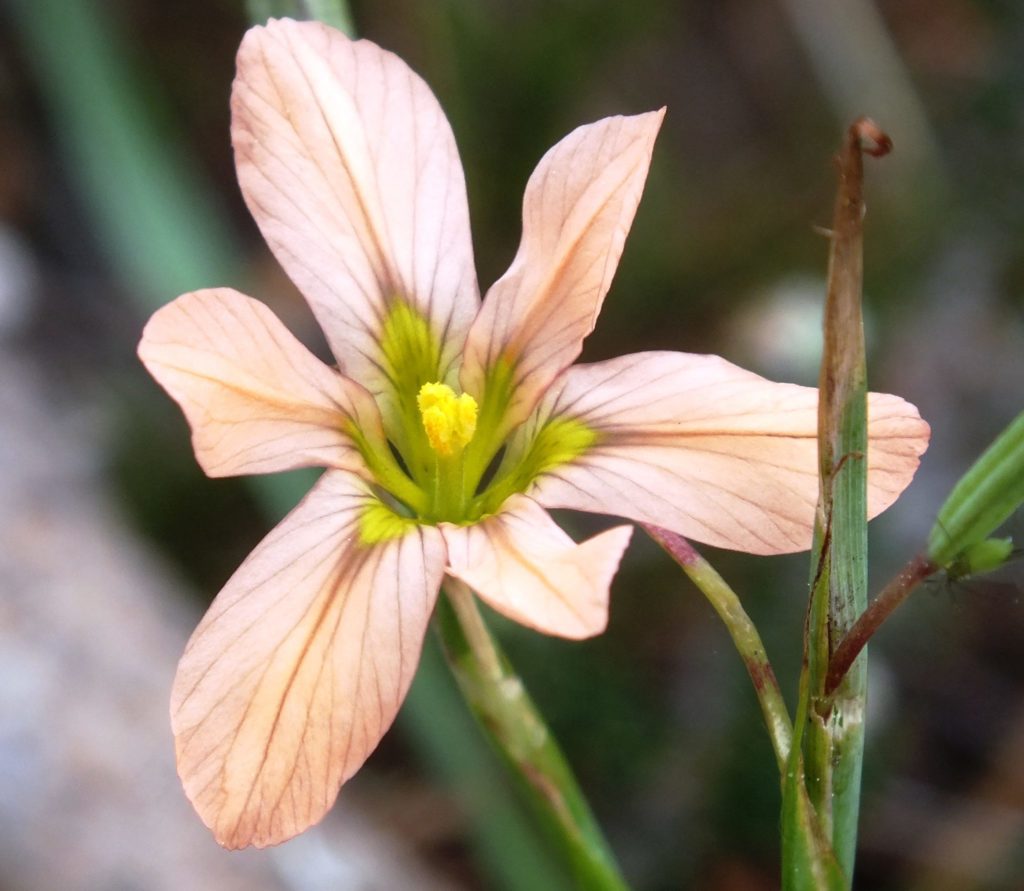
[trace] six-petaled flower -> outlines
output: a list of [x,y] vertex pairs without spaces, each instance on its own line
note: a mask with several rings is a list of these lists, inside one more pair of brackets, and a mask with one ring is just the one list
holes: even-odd
[[[320,362],[260,303],[224,287],[186,294],[154,314],[138,351],[148,369],[185,410],[199,463],[210,476],[274,472],[308,465],[328,468],[309,494],[258,546],[222,589],[188,644],[175,680],[171,704],[179,770],[186,792],[219,841],[228,847],[276,844],[318,821],[391,724],[413,676],[429,618],[445,574],[463,580],[497,611],[540,631],[575,639],[595,635],[606,626],[609,586],[632,530],[620,525],[577,545],[554,523],[545,508],[576,508],[658,525],[713,545],[765,555],[809,547],[816,495],[816,390],[768,381],[716,357],[657,351],[573,367],[609,287],[641,194],[662,112],[609,118],[573,131],[543,157],[525,189],[522,242],[511,266],[481,301],[474,268],[463,174],[448,123],[430,90],[401,60],[367,41],[354,42],[324,25],[283,20],[247,32],[239,53],[232,102],[232,136],[242,193],[269,246],[309,302],[338,362],[337,370]],[[869,512],[877,515],[909,484],[929,434],[914,408],[895,396],[870,395]]]

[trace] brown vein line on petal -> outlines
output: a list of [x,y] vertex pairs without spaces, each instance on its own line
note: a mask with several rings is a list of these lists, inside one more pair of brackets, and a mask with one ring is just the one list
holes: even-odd
[[[179,741],[177,746],[178,750],[179,760],[183,759],[188,752],[197,733],[205,728],[205,718],[224,703],[233,692],[248,683],[254,675],[266,672],[267,668],[264,664],[255,664],[247,671],[238,676],[224,694],[213,705],[211,709],[204,718],[186,728],[180,730],[175,734]],[[230,749],[229,738],[237,733],[239,723],[225,729],[222,735],[215,740],[194,763],[198,767],[206,764],[223,747]],[[217,779],[215,774],[202,789],[206,789]],[[193,753],[192,758],[197,758]]]
[[[417,186],[421,182],[422,174],[426,167],[426,161],[422,154],[422,150],[420,128],[414,125],[411,129],[412,135],[412,156],[417,165],[413,175],[413,185],[410,197],[412,209],[410,256],[411,262],[411,279],[406,288],[411,291],[414,283],[419,284],[418,266],[419,262],[418,242],[420,231],[420,211],[421,205],[417,193]],[[407,89],[405,95],[410,107],[409,115],[411,120],[418,120],[419,105],[415,96],[415,83],[412,70],[406,67],[404,72]],[[426,297],[426,318],[434,322],[434,292],[432,286]],[[432,279],[436,277],[438,251],[433,252],[435,258]],[[424,295],[416,294],[415,298],[423,299]],[[394,240],[392,233],[391,238],[392,244]]]
[[[594,458],[606,458],[632,462],[635,457],[621,453],[620,448],[642,449],[648,446],[652,448],[670,449],[674,452],[698,455],[704,454],[733,460],[752,468],[767,467],[802,476],[817,477],[817,469],[811,465],[804,467],[799,464],[792,465],[769,461],[760,457],[753,461],[749,456],[735,454],[727,449],[722,450],[691,444],[674,446],[668,445],[652,446],[647,441],[636,445],[628,445],[616,441],[606,442],[593,446],[577,459],[576,464]],[[729,492],[734,491],[715,484],[719,488]],[[660,469],[664,466],[657,464]]]
[[[684,483],[696,483],[716,489],[755,506],[759,506],[760,502],[752,499],[744,494],[746,487],[738,489],[726,487],[718,482],[710,482],[704,477],[695,475],[684,476],[659,464],[645,462]],[[817,476],[816,472],[810,468],[803,470],[786,465],[771,464],[759,458],[755,462],[746,456],[740,456],[725,452],[717,452],[713,450],[692,448],[687,451],[713,455],[730,459],[755,470],[761,466],[774,467],[783,471],[801,476]],[[627,463],[634,463],[634,459],[615,450],[597,446],[576,461],[576,465],[591,466],[594,458],[602,458]],[[605,461],[598,465],[602,468],[609,467]],[[621,478],[628,478],[620,473]],[[812,503],[804,499],[806,504]]]
[[[310,697],[306,705],[306,715],[303,725],[302,740],[305,740],[309,732],[311,712],[314,704],[315,694],[319,687],[325,668],[332,665],[330,657],[334,654],[338,629],[344,610],[348,603],[347,597],[337,611],[337,616],[328,641],[324,646],[316,680],[312,687],[314,695]],[[333,575],[332,592],[326,596],[324,616],[333,605],[338,595],[343,575],[342,561],[346,558],[344,554],[338,556]],[[291,791],[292,783],[299,765],[299,757],[296,757],[287,781],[282,785],[281,792],[272,808],[270,813],[277,813],[285,794]],[[334,698],[332,694],[331,699],[331,713],[327,722],[329,727],[333,728],[333,716]],[[306,753],[306,747],[300,742],[298,753]],[[319,631],[318,627],[309,636],[310,643]],[[305,654],[296,664],[296,675],[300,665],[305,659]],[[287,690],[282,699],[281,711],[288,694]],[[268,752],[272,737],[268,737]]]
[[[667,504],[675,510],[681,510],[679,505],[667,500],[662,493],[639,483],[611,467],[603,465],[599,468],[592,467],[584,461],[575,461],[574,466],[600,480],[600,474],[606,474],[627,482],[629,486],[646,495],[649,499]],[[739,521],[730,509],[724,505],[710,493],[698,487],[690,495],[713,507],[712,516],[717,512],[726,514],[733,522],[734,526],[744,529],[764,545],[771,544],[758,533]],[[729,540],[728,526],[713,525],[682,509],[682,512],[698,526],[723,539]],[[551,474],[567,485],[579,491],[585,496],[590,493],[588,488],[565,478],[556,471]],[[643,506],[636,498],[627,498],[623,494],[623,500],[635,506]],[[699,535],[689,532],[689,537],[700,539]],[[778,523],[769,516],[774,526],[779,529]],[[764,514],[766,512],[755,503]],[[687,480],[680,478],[685,485]],[[784,536],[788,541],[790,536]]]
[[[253,385],[248,381],[235,381],[229,382],[219,377],[196,371],[193,366],[183,366],[166,362],[157,361],[152,364],[184,375],[236,391],[257,400],[274,405],[280,408],[286,408],[294,405],[296,400],[273,389],[265,389]],[[345,417],[349,417],[348,412],[340,411]],[[284,416],[290,416],[290,412],[284,412]],[[207,417],[216,418],[211,414],[207,413]],[[247,378],[252,376],[246,373]]]
[[[686,427],[676,430],[650,430],[634,424],[598,426],[602,433],[613,435],[615,444],[624,447],[632,447],[656,444],[661,445],[663,440],[716,438],[731,439],[745,439],[792,440],[798,443],[816,440],[816,435],[739,429],[700,429],[692,430]],[[631,434],[639,438],[633,441],[629,438]],[[586,423],[592,419],[584,418]]]
[[[426,577],[427,561],[427,544],[422,526],[417,524],[414,528],[416,535],[416,544],[411,543],[411,535],[407,534],[400,542],[400,550],[396,560],[397,579],[396,594],[396,614],[399,618],[398,627],[399,655],[399,678],[406,678],[406,657],[404,617],[406,613],[401,607],[400,593],[403,589],[402,578],[402,571],[405,564],[404,556],[407,548],[416,552],[414,559],[424,570],[424,578]],[[424,583],[421,587],[423,593],[422,604],[423,612],[429,622],[430,603],[431,599],[430,585]],[[401,691],[396,702],[396,712],[401,703]],[[435,595],[440,587],[440,581],[435,587]],[[442,535],[441,546],[446,549]],[[414,578],[413,585],[417,584]]]
[[[394,608],[397,619],[397,638],[399,658],[399,678],[405,678],[405,654],[403,614],[401,597],[402,585],[402,576],[403,556],[407,538],[403,538],[396,544],[399,549],[396,560],[396,579]],[[416,525],[417,539],[422,543],[422,532],[421,527]],[[400,703],[396,702],[396,711]]]
[[[636,391],[610,394],[600,402],[589,403],[575,414],[589,421],[600,421],[599,411],[615,403],[626,401],[631,410],[641,404],[645,407],[657,402],[683,394],[707,388],[707,384],[695,383],[687,387],[675,388],[669,397],[662,396],[644,403],[632,402],[629,397],[636,395]],[[623,366],[588,389],[583,390],[568,402],[563,412],[567,413],[596,392],[603,390],[619,378],[635,372],[636,365]],[[642,384],[644,388],[652,387],[678,374],[680,369],[669,369],[653,378],[644,380]],[[566,383],[559,395],[559,399],[565,398],[568,387],[572,382],[566,379]],[[582,365],[576,367],[586,369],[594,366]],[[613,409],[618,414],[622,409]]]
[[[547,352],[541,353],[535,349],[525,354],[530,358],[530,362],[518,362],[515,367],[515,390],[520,391],[517,397],[513,399],[512,405],[517,405],[523,402],[521,391],[530,387],[536,386],[535,382],[538,378],[542,381],[549,377],[553,380],[561,374],[571,365],[572,359],[567,363],[559,362],[554,372],[549,371],[544,367],[549,364],[553,358],[564,352],[567,342],[564,340],[556,342],[555,338],[545,337],[545,343],[551,346]],[[540,392],[534,395],[532,399],[535,404],[544,396],[547,387],[542,387]],[[571,321],[565,328],[575,327]]]
[[[323,227],[321,222],[314,219],[304,205],[297,201],[294,194],[269,175],[264,168],[264,164],[255,160],[254,151],[236,145],[236,151],[247,163],[251,172],[260,177],[264,184],[272,189],[305,220],[313,231],[321,231]],[[286,171],[293,183],[296,191],[309,193],[308,187],[287,162],[274,152],[267,143],[259,140],[252,131],[247,129],[262,157],[272,159],[282,171]],[[318,201],[317,205],[331,220],[332,224],[343,230],[348,229],[345,236],[361,244],[361,240],[346,216],[338,217],[333,208]],[[258,207],[265,217],[276,221],[287,229],[292,229],[291,225],[285,224],[276,213],[271,213],[264,204],[250,194],[245,195],[247,202]],[[354,280],[368,302],[373,304],[369,294],[354,275]],[[335,246],[329,242],[323,242],[323,248],[336,255]],[[322,175],[324,169],[316,165]],[[300,145],[304,151],[306,146]]]
[[[390,270],[392,281],[384,296],[385,303],[389,302],[394,293],[399,292],[408,295],[409,284],[399,281],[399,269],[390,267],[388,257],[393,255],[384,253],[382,244],[395,245],[395,240],[390,218],[384,211],[384,203],[378,180],[378,159],[374,151],[376,147],[387,144],[384,114],[379,115],[378,129],[373,139],[369,138],[367,127],[367,116],[363,114],[362,103],[358,99],[359,91],[352,91],[351,97],[360,112],[360,122],[367,133],[367,142],[370,149],[372,171],[376,195],[382,213],[380,222],[385,231],[378,233],[370,226],[371,236],[385,270]],[[376,104],[381,108],[391,108],[393,91],[384,63],[384,51],[371,56],[377,65],[375,80],[383,91]],[[363,61],[350,42],[347,47],[348,53],[357,71],[361,70]],[[359,194],[358,200],[364,216],[369,220],[366,205]],[[340,155],[333,129],[328,127]],[[341,80],[331,65],[332,75]],[[343,158],[343,165],[349,170],[347,161]],[[403,109],[410,104],[402,100]],[[412,111],[407,111],[408,118],[412,118]],[[350,179],[355,184],[355,178],[350,174]],[[412,234],[415,238],[415,227]]]
[[[234,608],[246,602],[251,591],[266,585],[294,566],[299,560],[294,560],[280,567],[254,585],[248,593],[237,597],[217,610],[216,603],[212,604],[200,624],[200,628],[207,629],[216,622],[221,622]],[[221,655],[214,659],[181,701],[181,705],[185,704],[218,661],[256,625],[262,620],[263,616],[255,616],[253,621],[239,631],[236,637],[226,643],[222,650]],[[313,518],[289,530],[289,536],[342,511],[336,510]],[[327,561],[326,556],[298,580],[298,584],[305,581]],[[355,521],[340,527],[332,539],[341,539],[355,525]],[[275,536],[278,527],[267,536],[261,544],[271,543],[276,544],[286,536]],[[273,609],[291,594],[291,589],[286,589],[267,609]],[[183,656],[191,652],[196,641],[195,634],[186,647]],[[308,559],[308,551],[300,559]],[[331,543],[324,539],[319,544]]]
[[[263,323],[263,329],[268,337],[278,348],[282,356],[297,379],[310,386],[318,393],[334,405],[340,411],[346,415],[350,414],[347,407],[343,406],[334,393],[332,393],[324,386],[320,376],[307,377],[306,371],[297,364],[298,356],[292,346],[296,338],[286,327],[276,331]],[[335,375],[333,379],[344,389],[345,385],[341,380],[339,375]],[[318,364],[320,360],[314,356],[313,358]],[[326,372],[331,373],[328,367]]]
[[[442,328],[441,335],[442,352],[441,360],[447,363],[441,374],[442,381],[452,369],[462,349],[462,343],[454,351],[449,343],[451,329],[456,312],[454,300],[451,300]],[[427,317],[433,321],[435,309],[434,296],[438,288],[438,275],[441,264],[442,247],[440,243],[437,250],[433,252],[434,262],[431,277],[427,307]],[[445,248],[452,247],[447,243],[450,236],[444,237],[450,228],[450,204],[452,190],[447,184],[444,190],[444,203],[441,215],[441,238]],[[456,289],[456,293],[463,294],[465,271],[462,272],[462,279]],[[451,162],[449,147],[444,145],[445,162]],[[443,353],[451,349],[454,354],[446,359]],[[419,281],[414,268],[413,281]],[[418,256],[414,243],[413,257]],[[418,226],[414,226],[414,232],[418,232]]]
[[[215,770],[210,773],[209,778],[204,785],[195,791],[194,795],[188,795],[189,799],[194,802],[198,802],[202,800],[212,793],[216,798],[223,798],[225,794],[223,780],[219,771]],[[205,764],[214,756],[218,753],[215,745],[199,764]]]
[[[581,282],[588,277],[591,271],[597,264],[597,257],[591,257],[589,264],[575,271],[575,275],[569,278],[568,271],[562,283],[566,291],[576,293],[581,302],[586,308],[580,312],[579,318],[587,322],[591,331],[600,310],[599,300],[592,300],[592,294],[600,294],[605,280],[582,289]],[[560,306],[552,301],[547,301],[537,306],[537,311],[547,310],[541,317],[539,327],[550,327],[553,318],[561,314]],[[604,252],[606,261],[608,252]]]
[[[334,308],[322,302],[317,302],[314,313],[324,315],[342,327],[361,329],[371,343],[377,345],[380,333],[374,331],[355,313],[347,309],[344,314],[336,312]],[[280,242],[273,241],[268,237],[268,244],[272,244],[276,251],[290,258],[304,269],[306,273],[331,292],[336,301],[341,305],[345,306],[344,298],[326,284],[326,280],[306,264]],[[344,346],[357,353],[366,363],[376,369],[383,375],[391,379],[385,368],[374,354],[363,349],[354,341],[349,338]],[[372,301],[367,301],[366,308],[371,316],[381,319]],[[335,359],[340,363],[344,363],[344,357],[335,355]],[[329,342],[331,338],[326,331],[326,326],[321,325]]]
[[[320,613],[302,648],[301,653],[296,659],[288,681],[280,697],[275,715],[265,743],[260,764],[255,773],[245,803],[242,808],[243,813],[247,811],[253,795],[265,769],[285,704],[292,691],[295,680],[308,654],[312,640],[317,636],[328,613],[334,604],[341,578],[341,561],[348,555],[343,553],[337,556],[336,568],[338,573],[334,580],[331,592],[324,597]],[[338,611],[338,618],[332,633],[332,643],[342,616],[349,602],[349,598],[343,598]],[[255,694],[246,709],[245,715],[255,699]],[[325,654],[331,650],[333,646],[326,646],[324,650]],[[232,743],[229,753],[235,747]],[[244,716],[239,726],[244,722]]]
[[[611,429],[631,426],[629,422],[610,425],[604,423],[602,419],[608,414],[619,415],[624,412],[621,408],[613,407],[604,415],[600,414],[602,409],[607,409],[612,402],[627,401],[627,410],[631,411],[639,407],[647,408],[659,402],[670,402],[674,397],[692,391],[686,388],[644,403],[630,403],[628,393],[618,394],[600,405],[588,406],[581,412],[588,420],[603,425],[601,429]],[[727,413],[715,412],[706,419],[718,422],[726,420],[734,420],[771,417],[773,423],[781,416],[790,414],[799,415],[812,411],[808,405],[780,406],[768,413],[761,407],[744,411],[734,410]],[[816,433],[797,433],[786,431],[743,430],[735,428],[707,428],[712,435],[724,434],[727,429],[730,435],[747,435],[780,436],[799,438],[816,438]],[[695,424],[705,419],[695,412],[687,414],[679,423],[689,425]],[[728,398],[732,393],[719,394],[718,399]],[[591,393],[583,393],[577,403]],[[603,389],[604,383],[597,385],[596,389]],[[699,432],[703,428],[692,428]],[[632,426],[638,426],[633,421]]]
[[[254,355],[263,365],[268,361],[261,348],[269,341],[280,347],[281,343],[271,332],[261,315],[261,311],[251,306],[252,312],[243,315],[239,311],[234,302],[225,299],[217,292],[213,292],[217,294],[216,300],[221,309],[233,319],[238,328],[246,334]],[[228,340],[236,349],[235,354],[241,362],[243,357],[237,348],[237,332],[233,332],[233,336]],[[282,347],[282,353],[291,366],[291,353]],[[257,331],[249,323],[250,318],[258,327]]]
[[[574,315],[567,317],[565,303],[551,299],[555,289],[554,284],[543,283],[536,289],[536,293],[545,294],[545,299],[531,301],[525,319],[519,330],[524,331],[528,328],[535,331],[540,330],[545,331],[545,340],[550,341],[583,323],[587,328],[587,334],[594,329],[592,323],[597,316],[592,307],[587,309],[586,302],[590,300],[591,292],[600,293],[600,286],[593,286],[576,294],[576,285],[574,281],[563,282],[565,291],[574,293],[581,307]],[[564,319],[558,327],[554,326]]]
[[[268,245],[273,245],[280,252],[289,257],[323,285],[343,306],[347,306],[340,294],[331,285],[279,239],[272,234],[265,234]],[[348,274],[350,279],[362,295],[373,317],[380,318],[374,299],[359,277],[353,274],[350,266],[338,253],[336,245],[324,242],[322,249],[325,254],[329,254],[331,259],[337,259]],[[312,219],[303,207],[297,203],[293,195],[275,181],[258,165],[250,160],[250,167],[268,185],[291,204],[306,220],[314,230],[323,228],[320,223]],[[251,195],[246,195],[248,202],[258,208],[264,217],[275,222],[284,230],[293,231],[294,227]],[[350,312],[351,320],[347,323],[363,328],[369,335],[374,336],[369,326],[364,323],[357,314]],[[360,250],[364,250],[359,237],[350,225],[346,236],[359,244]],[[305,187],[301,180],[296,180],[296,189],[301,190]],[[271,153],[263,148],[266,153]]]
[[[586,220],[586,225],[579,227],[577,235],[560,252],[560,260],[551,270],[540,286],[536,290],[537,292],[550,291],[565,273],[571,255],[575,254],[580,243],[589,231],[596,217],[608,207],[617,196],[618,192],[629,179],[635,174],[631,168],[622,178]],[[590,183],[575,200],[567,216],[571,214],[591,189],[594,183]],[[595,320],[600,308],[596,307],[593,313]],[[564,231],[564,224],[560,231],[559,242]],[[619,153],[614,160],[621,158],[623,153]],[[532,306],[538,306],[535,301]]]
[[[377,723],[378,731],[383,724],[382,700],[379,683],[379,675],[373,653],[370,653],[368,663],[366,648],[366,631],[370,624],[373,610],[373,590],[368,590],[365,599],[365,607],[362,626],[364,630],[360,640],[359,657],[357,663],[361,668],[357,673],[357,686],[354,701],[359,702],[359,695],[363,685],[363,679],[367,664],[372,668],[375,681],[378,719]],[[388,548],[380,546],[369,551],[365,552],[364,561],[368,564],[371,553],[375,558],[375,566],[370,577],[375,579],[380,571]],[[364,722],[363,731],[367,738],[375,734],[368,733],[366,722],[369,718],[366,709],[360,709]],[[351,733],[346,751],[346,755],[343,763],[347,762],[351,747]]]
[[[264,142],[255,131],[257,128],[262,131],[273,131],[287,148],[295,150],[296,154],[302,154],[306,148],[288,113],[261,91],[251,79],[241,80],[236,79],[233,88],[232,102],[244,107],[248,115],[244,125],[238,128],[250,136],[250,145],[264,150]],[[269,74],[266,80],[280,102],[282,97],[275,81]],[[290,129],[282,128],[282,124],[288,125]],[[250,120],[256,127],[249,126]],[[251,98],[257,102],[250,102]]]
[[[211,313],[199,298],[178,303],[177,307],[191,323],[195,329],[202,332],[210,346],[205,352],[218,357],[222,355],[216,348],[216,342],[208,332],[213,327],[220,329],[223,337],[229,344],[234,342],[232,333],[225,327],[223,318],[216,314]],[[202,310],[202,319],[198,316],[196,310]],[[197,292],[189,292],[191,296]]]
[[[205,724],[206,719],[229,699],[234,692],[248,682],[255,675],[259,675],[253,687],[253,692],[241,714],[233,726],[225,730],[225,734],[220,738],[220,742],[225,742],[231,737],[231,741],[227,743],[223,760],[227,761],[237,742],[238,731],[242,727],[263,684],[272,666],[272,658],[267,658],[232,683],[212,705],[203,718],[189,728],[188,740],[184,741],[179,751],[179,756],[184,757],[196,732]],[[318,602],[314,599],[282,637],[281,642],[274,650],[271,656],[288,640],[303,623]],[[230,644],[224,648],[222,655],[229,653],[234,645],[242,640],[246,634],[256,623],[254,622]],[[189,693],[189,698],[213,668],[220,661],[220,657],[213,660],[201,678]],[[180,709],[187,700],[183,700]],[[256,775],[257,779],[260,771]]]
[[[329,662],[329,690],[331,691],[329,720],[327,722],[327,740],[326,751],[333,754],[336,750],[335,734],[337,723],[335,719],[336,693],[338,682],[336,660],[332,658]],[[331,793],[326,780],[330,778],[331,764],[329,759],[324,761],[325,771],[324,793],[323,798],[325,809],[328,805],[328,797]],[[331,646],[332,652],[336,644],[333,640]]]
[[[344,203],[334,186],[333,181],[320,162],[318,153],[308,151],[309,147],[303,139],[291,113],[291,103],[285,99],[277,79],[274,75],[272,67],[268,64],[267,49],[262,42],[259,49],[263,59],[263,67],[269,83],[276,93],[279,105],[266,103],[276,111],[279,106],[284,112],[283,117],[287,120],[292,132],[298,137],[299,145],[303,150],[302,154],[307,158],[321,175],[322,179],[329,187],[331,192],[343,208]],[[290,37],[286,36],[283,42],[287,44],[287,49],[306,83],[308,92],[320,114],[321,119],[335,146],[336,151],[346,173],[354,185],[354,179],[344,157],[340,151],[333,132],[326,118],[317,92],[314,90],[302,61],[303,53],[297,53]],[[365,214],[365,210],[357,194],[357,201]],[[353,235],[361,244],[362,240],[353,230]],[[265,145],[259,141],[260,148],[265,151]],[[353,187],[353,194],[358,191]],[[284,169],[289,169],[286,164]]]
[[[578,236],[574,238],[563,252],[563,257],[570,252],[574,253],[589,230],[597,216],[615,200],[623,187],[635,174],[635,167],[631,167],[620,180],[616,182],[613,188],[607,189],[603,202],[588,216],[586,225],[580,226]],[[579,207],[581,202],[587,197],[594,185],[593,179],[581,192],[564,215],[567,219]],[[637,139],[636,139],[606,163],[605,170],[623,157]],[[565,264],[564,260],[557,264],[552,273],[552,278],[556,278]],[[562,225],[559,235],[559,242],[564,228]],[[578,145],[584,144],[582,139]],[[621,212],[618,217],[623,217]],[[607,136],[605,132],[603,139]]]
[[[246,145],[237,140],[234,145],[235,151],[283,198],[309,223],[314,231],[322,231],[322,225],[311,217],[309,211],[295,200],[293,195],[265,172],[265,163],[268,159],[274,162],[275,170],[284,174],[301,191],[314,198],[313,206],[339,228],[351,228],[347,216],[343,212],[339,215],[337,208],[322,200],[320,194],[304,189],[304,180],[294,169],[291,160],[273,150],[270,143],[255,132],[255,128],[247,121],[237,126],[238,131],[248,136]],[[311,158],[306,144],[299,135],[290,116],[282,113],[273,103],[250,85],[244,86],[246,97],[239,96],[239,103],[261,131],[272,131],[273,136],[280,139],[303,161]],[[254,99],[263,104],[274,120],[270,121],[260,116],[260,111],[248,99]],[[319,164],[311,164],[329,182],[324,170]],[[359,240],[353,230],[350,237]],[[292,128],[282,133],[282,126]],[[337,192],[329,190],[337,198]]]
[[[305,463],[294,466],[320,467],[340,469],[350,469],[347,461],[343,464],[326,456],[314,456],[313,452],[335,452],[339,455],[359,455],[358,448],[337,441],[334,432],[324,430],[325,438],[323,442],[312,443],[306,442],[300,450],[286,444],[298,435],[297,430],[271,437],[262,437],[259,446],[242,447],[217,462],[210,462],[208,475],[215,476],[217,471],[226,465],[230,465],[233,469],[231,475],[246,475],[246,468],[261,464],[269,460],[277,460],[289,455],[306,455]],[[280,449],[247,459],[243,457],[255,450],[265,448],[280,443]],[[320,430],[323,425],[312,422],[301,422],[293,420],[288,422],[280,421],[270,421],[269,423],[287,423],[298,424]],[[228,434],[226,432],[209,450],[217,450]],[[359,469],[352,472],[362,474]],[[256,423],[268,423],[267,421],[261,421]],[[240,427],[243,422],[237,422]]]
[[[337,306],[345,309],[344,313],[337,312],[335,307],[320,303],[320,310],[333,319],[341,322],[345,325],[359,329],[372,341],[376,342],[380,334],[356,312],[351,309],[346,298],[300,257],[283,243],[274,239],[273,244],[276,249],[301,267],[327,291],[329,291],[337,302]],[[356,282],[365,298],[364,307],[372,319],[378,323],[378,328],[382,325],[385,316],[374,300],[360,283]],[[352,344],[348,345],[375,365],[380,365],[370,355]],[[267,238],[268,244],[272,243],[271,236]]]
[[[349,725],[344,754],[340,762],[343,768],[343,782],[352,772],[347,768],[354,735],[354,723]],[[353,703],[359,701],[362,686],[363,674],[361,670],[356,672],[356,684],[352,699]],[[383,549],[378,547],[364,552],[363,560],[368,561],[371,555],[375,557],[379,566],[382,556]],[[361,637],[359,655],[356,664],[360,666],[364,665],[364,657],[366,641],[365,629]],[[372,592],[367,595],[367,611],[368,611]],[[378,712],[380,709],[380,703],[378,699]]]
[[[533,376],[555,357],[564,352],[567,341],[565,335],[573,331],[583,319],[585,315],[579,314],[566,318],[563,312],[553,314],[563,319],[561,326],[553,330],[551,325],[542,324],[533,329],[545,331],[543,343],[548,346],[546,353],[536,349],[527,352],[525,347],[512,345],[512,349],[517,351],[520,356],[527,355],[530,362],[520,362],[517,368],[517,377],[522,382]],[[534,327],[532,317],[520,328],[523,332],[529,327]],[[570,358],[569,362],[561,363],[560,371],[572,363]],[[573,342],[577,338],[569,337],[568,342]]]
[[[391,294],[399,290],[401,283],[397,280],[396,271],[390,268],[388,255],[384,252],[380,234],[376,230],[360,185],[353,175],[349,160],[337,138],[336,134],[325,113],[323,104],[310,79],[309,73],[303,61],[304,55],[294,53],[294,47],[288,37],[289,46],[305,81],[340,161],[352,185],[352,193],[362,214],[364,223],[380,266],[378,283],[381,287],[383,300],[387,303]],[[317,157],[314,161],[315,165],[324,176],[325,180],[333,185]],[[338,85],[341,92],[346,94],[355,106],[359,105],[354,95],[346,92],[339,82]],[[350,47],[349,51],[353,59],[357,75],[360,68],[354,52]],[[376,181],[377,171],[371,163],[372,173]],[[333,67],[328,64],[332,76],[336,78]],[[372,256],[363,244],[366,257]],[[366,126],[360,114],[360,127]],[[275,89],[280,91],[275,80]]]

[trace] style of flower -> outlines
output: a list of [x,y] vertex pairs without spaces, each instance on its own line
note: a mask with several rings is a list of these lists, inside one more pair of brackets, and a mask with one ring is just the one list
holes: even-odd
[[[762,555],[809,548],[816,498],[816,390],[768,381],[716,357],[654,351],[572,368],[607,293],[640,197],[663,110],[581,126],[544,155],[525,189],[522,242],[510,268],[480,301],[472,254],[464,178],[449,125],[429,88],[395,55],[316,23],[281,20],[248,31],[241,45],[232,97],[232,136],[241,191],[269,246],[312,307],[339,365],[336,371],[310,354],[263,304],[225,287],[188,293],[156,312],[144,331],[139,357],[187,415],[198,461],[211,477],[318,466],[328,468],[304,500],[259,544],[222,589],[187,645],[173,687],[171,710],[179,772],[187,795],[222,846],[278,844],[318,821],[391,725],[413,677],[429,618],[445,575],[462,580],[497,611],[542,632],[574,639],[595,635],[606,626],[609,586],[632,531],[621,525],[577,545],[554,523],[545,508],[576,508],[662,526],[699,541]],[[912,478],[929,433],[913,406],[894,396],[871,394],[868,509],[873,516],[890,505]]]

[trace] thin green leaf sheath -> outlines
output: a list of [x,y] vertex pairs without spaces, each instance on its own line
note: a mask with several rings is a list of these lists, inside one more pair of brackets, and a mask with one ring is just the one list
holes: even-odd
[[[867,606],[866,582],[867,464],[868,455],[866,367],[861,300],[863,269],[863,151],[879,157],[891,150],[890,140],[868,119],[859,119],[849,128],[839,160],[839,182],[833,222],[824,326],[824,348],[819,385],[819,467],[820,491],[811,576],[811,589],[805,657],[805,672],[800,709],[807,719],[804,753],[809,797],[821,832],[830,842],[848,886],[853,877],[863,755],[866,684],[866,661],[858,659],[830,698],[824,696],[831,653]],[[792,818],[801,813],[790,793],[787,808]]]

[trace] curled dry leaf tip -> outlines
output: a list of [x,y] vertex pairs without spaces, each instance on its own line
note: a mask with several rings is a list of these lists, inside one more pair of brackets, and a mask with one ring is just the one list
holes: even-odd
[[863,116],[852,122],[849,132],[852,138],[858,141],[862,150],[873,157],[882,157],[891,152],[893,145],[891,138],[869,117]]

